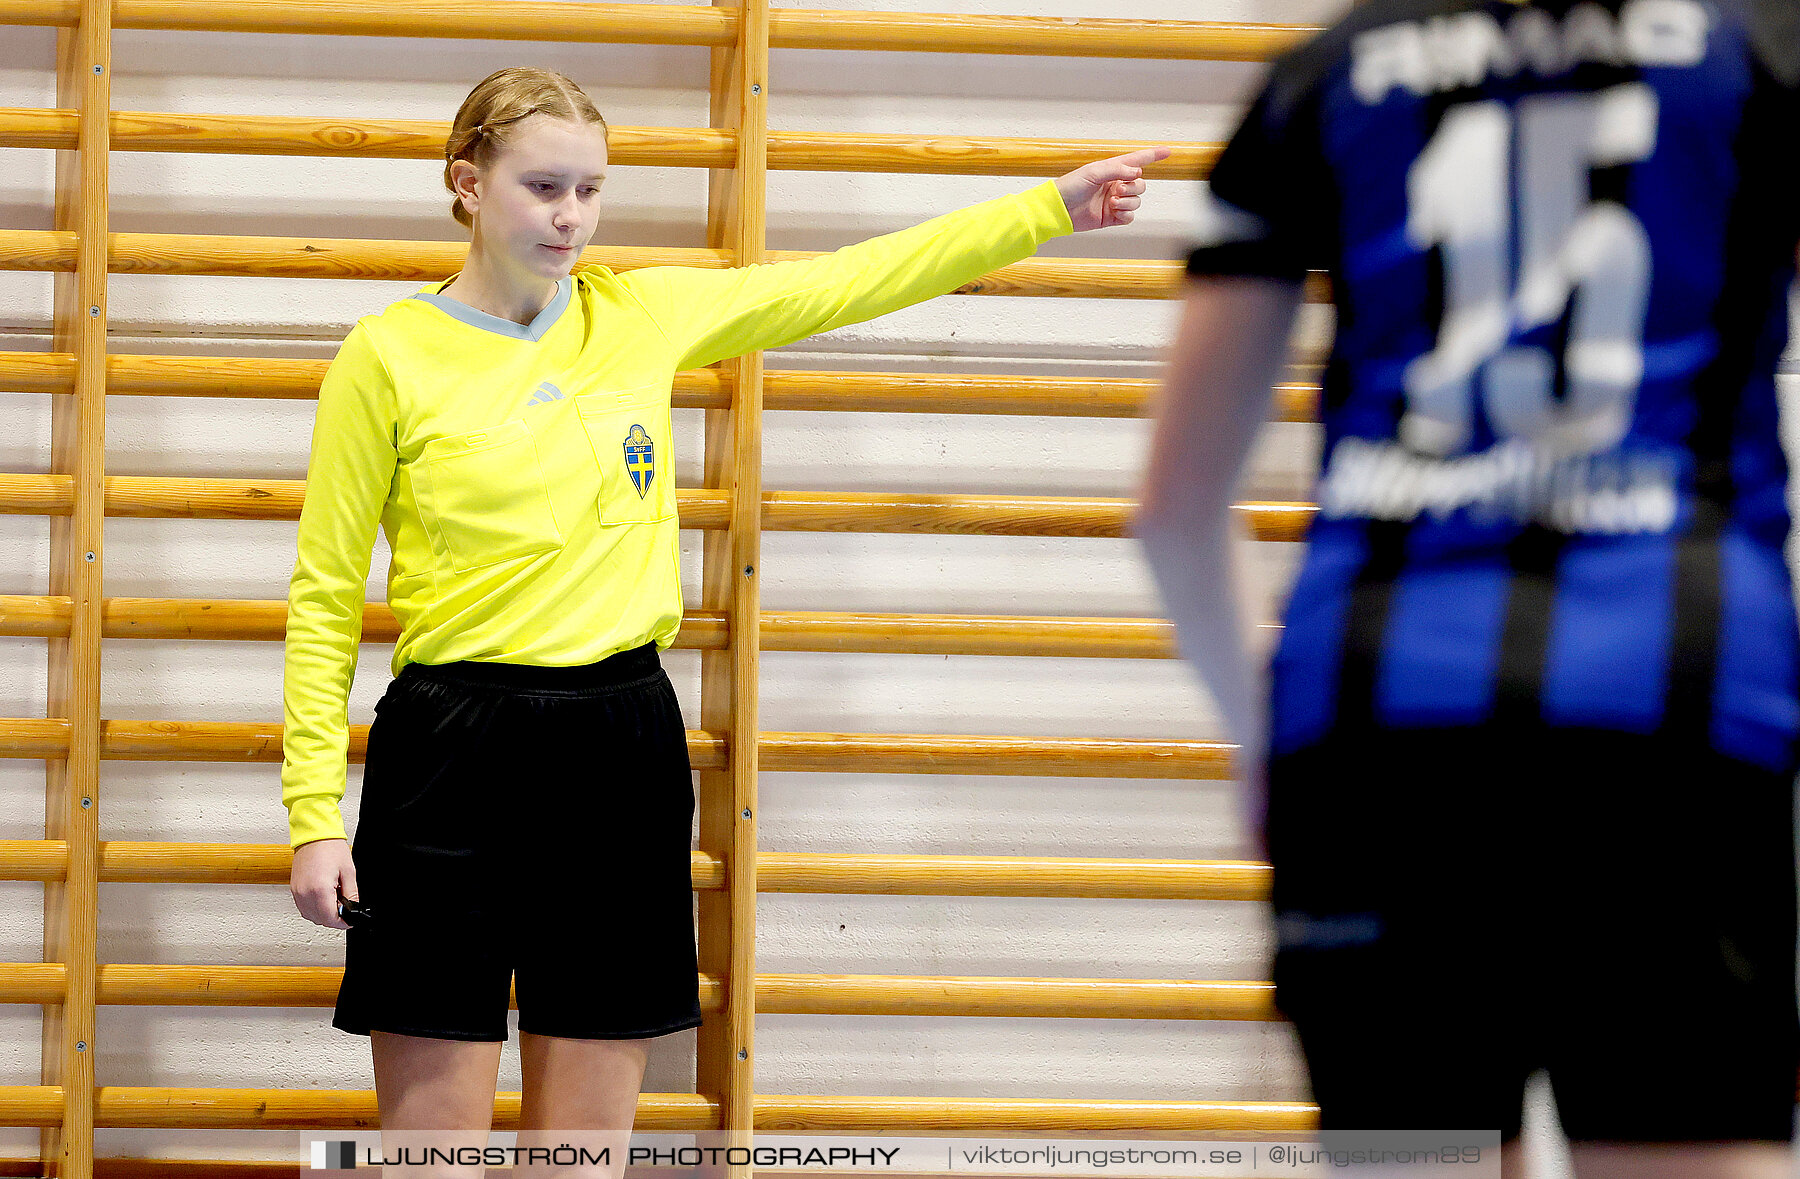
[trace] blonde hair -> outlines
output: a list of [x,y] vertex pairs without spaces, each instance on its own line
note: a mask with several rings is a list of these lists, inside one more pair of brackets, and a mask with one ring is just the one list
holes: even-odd
[[[460,106],[445,146],[444,186],[455,194],[450,165],[460,158],[484,169],[505,145],[516,123],[535,113],[599,126],[604,136],[608,134],[607,124],[587,95],[572,80],[553,70],[531,67],[518,67],[496,71],[476,85]],[[472,219],[459,197],[453,196],[451,214],[461,225],[472,228]]]

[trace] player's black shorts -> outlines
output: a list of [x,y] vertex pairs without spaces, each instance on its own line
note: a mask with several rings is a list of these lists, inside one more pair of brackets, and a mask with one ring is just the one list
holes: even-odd
[[1271,763],[1268,840],[1275,873],[1277,1003],[1298,1030],[1325,1130],[1500,1130],[1507,1139],[1519,1133],[1523,1088],[1532,1072],[1547,1069],[1564,1129],[1574,1141],[1791,1140],[1800,1052],[1795,985],[1796,906],[1793,778],[1663,739],[1597,732],[1463,729],[1381,733],[1332,741]]
[[347,932],[347,963],[332,1024],[356,1034],[377,1030],[443,1039],[504,1042],[513,979],[522,1032],[583,1039],[647,1038],[700,1024],[690,861],[694,801],[683,719],[654,646],[648,645],[587,666],[549,667],[473,662],[405,666],[375,707],[353,850],[359,893],[371,919]]

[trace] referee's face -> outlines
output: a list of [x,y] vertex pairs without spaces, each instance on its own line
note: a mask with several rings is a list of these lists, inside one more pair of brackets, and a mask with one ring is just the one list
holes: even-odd
[[477,229],[486,247],[522,273],[553,280],[566,275],[597,229],[600,191],[608,161],[605,136],[599,126],[534,114],[523,120],[490,166],[476,214]]

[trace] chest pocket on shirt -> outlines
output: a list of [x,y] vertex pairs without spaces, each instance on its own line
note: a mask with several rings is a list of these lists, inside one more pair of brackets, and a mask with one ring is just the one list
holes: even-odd
[[440,539],[454,569],[461,571],[557,549],[564,541],[555,520],[535,443],[523,419],[514,419],[491,428],[433,440],[421,455],[413,481],[425,526]]
[[574,404],[595,456],[602,477],[597,509],[603,525],[664,522],[676,516],[676,506],[668,392],[658,385],[617,392],[602,392],[576,396]]

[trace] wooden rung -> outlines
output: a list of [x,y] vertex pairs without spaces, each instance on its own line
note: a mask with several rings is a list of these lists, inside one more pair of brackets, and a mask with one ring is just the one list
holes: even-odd
[[[282,726],[278,723],[175,721],[102,720],[99,755],[103,760],[233,762],[280,762],[282,758]],[[59,719],[0,718],[0,757],[43,759],[67,756],[68,722]],[[695,769],[720,767],[724,762],[724,741],[709,733],[690,729],[688,736],[690,758]],[[350,725],[348,737],[350,762],[361,762],[366,749],[368,725]]]
[[1095,497],[983,496],[865,492],[799,492],[773,491],[765,493],[764,527],[771,531],[821,531],[871,533],[926,533],[1113,538],[1124,536],[1131,504],[1124,499]]
[[[1249,1137],[1305,1135],[1316,1126],[1316,1106],[1300,1102],[1065,1100],[815,1096],[758,1094],[755,1100],[755,1129],[770,1132],[865,1132],[966,1134],[993,1133],[1037,1134],[1162,1132]],[[373,1091],[143,1087],[105,1086],[96,1090],[96,1126],[108,1127],[364,1129],[378,1116]],[[647,1132],[707,1129],[716,1124],[718,1102],[696,1094],[647,1094],[640,1096],[634,1129]],[[0,1086],[0,1122],[15,1126],[55,1125],[61,1111],[61,1090],[48,1086]],[[518,1093],[497,1094],[494,1129],[516,1129],[519,1107]]]
[[[442,278],[459,270],[469,247],[462,242],[115,233],[109,235],[109,272],[139,274],[358,279],[424,282]],[[0,270],[67,271],[73,268],[75,236],[72,232],[0,230]],[[663,265],[721,268],[732,265],[732,256],[726,251],[691,248],[600,246],[583,251],[582,265],[601,265],[620,271]]]
[[[1145,379],[1079,379],[1033,376],[776,370],[765,374],[764,410],[815,412],[895,412],[1131,418],[1144,416],[1157,382]],[[286,399],[315,399],[328,360],[117,355],[107,357],[109,394]],[[68,393],[72,385],[75,364],[68,354],[0,352],[0,389],[27,392]],[[1316,422],[1319,394],[1315,365],[1298,362],[1291,379],[1277,386],[1271,421]],[[724,409],[731,405],[729,377],[722,369],[679,372],[672,388],[676,408]]]
[[73,600],[65,596],[0,595],[0,635],[11,637],[68,637],[72,624]]
[[[1020,415],[1096,418],[1134,418],[1146,416],[1157,382],[1145,379],[1081,379],[1029,376],[915,373],[774,371],[766,375],[765,410],[816,412],[885,412]],[[1271,421],[1317,422],[1318,386],[1308,364],[1293,379],[1277,386]]]
[[[93,1163],[93,1179],[295,1179],[296,1163],[221,1159],[174,1158],[170,1159],[113,1156],[94,1158]],[[0,1179],[37,1179],[43,1174],[42,1165],[37,1158],[0,1158]],[[627,1171],[633,1179],[644,1179]]]
[[[774,491],[764,493],[764,524],[770,531],[818,531],[1119,538],[1126,537],[1134,501],[1119,498],[857,492],[847,493]],[[1257,540],[1293,542],[1303,540],[1316,508],[1309,504],[1250,502],[1237,505]]]
[[[1186,274],[1181,262],[1156,260],[1108,260],[1035,256],[1001,268],[956,290],[955,294],[1033,297],[1130,299],[1173,299],[1181,296]],[[800,252],[769,251],[769,262],[806,259],[817,255]]]
[[[343,975],[342,967],[174,966],[107,963],[100,965],[96,1001],[109,1005],[162,1006],[333,1007]],[[509,1009],[516,1009],[516,1004],[509,996]]]
[[[315,399],[330,362],[323,359],[114,355],[107,356],[107,386],[110,395],[192,396],[267,399]],[[70,393],[75,369],[73,357],[63,353],[0,352],[0,389],[22,392]],[[673,404],[678,408],[729,409],[731,397],[725,374],[719,369],[678,372],[673,385]]]
[[[1118,498],[993,495],[799,492],[773,491],[764,493],[763,526],[768,530],[1114,538],[1126,537],[1132,501]],[[119,518],[298,520],[304,497],[304,481],[107,476],[104,480],[107,516]],[[0,514],[67,515],[72,498],[72,479],[67,475],[0,474]],[[1293,542],[1303,540],[1316,509],[1310,504],[1250,502],[1237,505],[1257,540]],[[730,524],[730,492],[705,488],[678,488],[676,495],[683,528],[720,529]]]
[[[816,853],[759,853],[758,888],[765,892],[890,895],[984,896],[1261,901],[1267,896],[1268,867],[1251,861],[1201,861]],[[229,844],[104,841],[99,844],[99,880],[110,883],[286,883],[291,854],[286,844]],[[60,880],[66,865],[67,846],[59,841],[0,840],[0,880]],[[723,866],[714,856],[692,852],[691,886],[703,890],[723,888]]]
[[764,770],[796,772],[1008,775],[1197,779],[1229,779],[1231,745],[1215,742],[1026,737],[764,732],[761,736],[761,765]]
[[[130,964],[99,964],[95,1002],[106,1005],[176,1007],[219,1006],[290,1008],[334,1006],[342,980],[343,967]],[[59,963],[0,963],[0,1002],[55,1005],[64,1002],[65,968]],[[701,975],[699,981],[699,1000],[703,1012],[717,1012],[722,1008],[724,987],[718,978]],[[516,994],[509,994],[509,1010],[516,1010]]]
[[0,474],[0,514],[68,516],[72,510],[73,496],[73,481],[70,475]]
[[[442,10],[399,0],[360,0],[354,7],[320,0],[241,0],[214,4],[201,0],[113,0],[113,28],[403,37],[429,37],[728,46],[735,40],[730,11],[696,6],[532,2],[528,0],[467,0]],[[1313,26],[1116,19],[775,9],[769,13],[769,47],[823,49],[1239,61],[1265,61],[1319,30]],[[5,0],[0,5],[0,24],[72,26],[78,6],[73,0]]]
[[[325,1090],[103,1086],[95,1091],[95,1126],[103,1127],[222,1129],[366,1129],[377,1124],[378,1114],[374,1090]],[[634,1129],[647,1132],[701,1130],[717,1127],[718,1102],[700,1094],[650,1093],[639,1097]],[[520,1095],[514,1091],[496,1094],[493,1130],[517,1129]],[[6,1089],[0,1089],[0,1120],[6,1113]],[[9,1124],[41,1124],[7,1120]]]
[[[109,273],[209,276],[357,279],[427,282],[455,272],[462,263],[468,247],[458,242],[117,233],[109,234]],[[1176,261],[1032,257],[999,269],[960,288],[954,293],[1026,296],[1165,299],[1181,294],[1183,267]],[[62,231],[0,230],[0,269],[58,272],[74,269],[76,234]],[[735,264],[734,255],[721,249],[609,246],[587,247],[578,265],[599,265],[618,271],[665,265],[723,268]],[[767,262],[806,260],[824,256],[819,251],[768,251]]]
[[29,962],[25,963],[0,963],[0,1004],[60,1004],[66,1000],[67,967],[61,962]]
[[[510,40],[725,46],[735,43],[734,14],[728,9],[689,6],[519,0],[461,0],[453,6],[420,5],[409,0],[361,0],[351,5],[326,0],[115,0],[112,6],[112,28],[363,36],[469,38]],[[0,0],[0,24],[73,26],[78,5],[72,0]]]
[[841,975],[759,974],[757,978],[757,1011],[768,1014],[1027,1018],[1278,1021],[1271,983],[1087,978],[943,977]]
[[[760,644],[765,651],[1137,658],[1172,658],[1176,654],[1171,623],[1161,619],[937,615],[823,612],[765,612],[760,615]],[[111,598],[102,603],[103,637],[121,639],[280,641],[285,635],[287,603],[277,600]],[[73,605],[66,597],[0,595],[0,637],[67,637]],[[721,611],[688,610],[674,645],[678,649],[721,650],[727,647],[728,629]],[[361,637],[362,643],[388,643],[398,639],[398,621],[386,603],[365,603]]]
[[[451,124],[439,121],[231,115],[175,112],[114,111],[111,116],[111,150],[172,153],[441,160]],[[1143,145],[1137,141],[1003,137],[769,131],[769,167],[774,170],[836,171],[895,174],[1058,176],[1097,159],[1124,154]],[[608,158],[613,165],[730,168],[737,157],[736,132],[709,128],[611,126],[608,131]],[[0,148],[73,150],[77,121],[75,111],[0,107]],[[1171,156],[1144,169],[1150,179],[1195,179],[1207,174],[1223,145],[1212,143],[1169,143]]]
[[[197,479],[158,477],[108,476],[104,478],[107,516],[119,518],[298,520],[304,497],[304,480]],[[0,474],[0,514],[67,515],[72,496],[70,476]],[[683,526],[690,528],[723,528],[728,524],[730,493],[706,489],[678,489],[676,495]]]
[[774,9],[770,16],[770,43],[772,48],[792,48],[1241,61],[1264,61],[1319,31],[1313,26],[1063,17]]
[[1316,1127],[1317,1106],[1302,1102],[1160,1101],[770,1095],[756,1095],[756,1129],[774,1132],[874,1132],[959,1135],[985,1133],[1025,1135],[1171,1133],[1244,1137],[1304,1134]]
[[[0,840],[0,880],[23,881],[60,881],[66,877],[68,857],[68,843],[63,840]],[[284,871],[281,878],[286,879],[288,874]],[[100,879],[106,879],[103,870]]]
[[[112,841],[98,842],[98,880],[111,883],[175,883],[264,884],[288,882],[292,856],[287,844],[255,844]],[[0,840],[0,880],[60,881],[65,875],[68,845],[60,841],[28,840]],[[701,852],[692,852],[691,882],[694,889],[715,890],[723,888],[723,865],[717,858]]]
[[[102,607],[104,638],[251,641],[281,641],[285,635],[287,603],[279,600],[107,598]],[[66,637],[72,608],[68,598],[0,595],[0,637]],[[685,616],[676,646],[682,649],[724,649],[727,637],[723,618],[717,612],[691,611]],[[365,603],[361,639],[362,643],[389,643],[399,638],[399,626],[391,608],[383,603]]]
[[[1230,745],[1214,741],[904,734],[764,732],[759,740],[763,768],[796,772],[1021,775],[1140,778],[1221,779],[1230,777]],[[177,721],[102,720],[99,755],[103,760],[280,763],[283,754],[280,723]],[[68,724],[58,719],[0,718],[0,757],[42,759],[67,755]],[[724,740],[709,732],[689,730],[689,755],[695,769],[716,769],[725,766]],[[347,756],[352,763],[363,760],[369,726],[350,725]]]
[[[292,856],[287,844],[192,843],[102,840],[97,845],[98,877],[102,883],[183,883],[260,884],[287,883]],[[61,880],[67,857],[67,845],[60,841],[26,840],[0,840],[0,880]]]
[[0,1124],[14,1127],[37,1126],[58,1126],[62,1120],[63,1096],[61,1088],[56,1086],[21,1086],[0,1086]]
[[1012,896],[1082,898],[1257,901],[1268,898],[1269,866],[1251,861],[1206,861],[1075,858],[760,852],[757,861],[759,891],[777,893],[956,896]]
[[[113,111],[110,117],[110,147],[112,151],[442,160],[451,124],[440,120],[364,119],[173,112]],[[608,153],[610,163],[709,168],[729,167],[735,156],[735,135],[717,129],[608,126]],[[0,148],[74,149],[76,116],[69,110],[0,107]]]
[[[1176,656],[1172,623],[1148,618],[1089,618],[875,614],[811,612],[764,612],[759,625],[762,651],[782,651],[1134,658],[1172,658]],[[0,618],[5,605],[0,599]]]
[[[777,170],[907,174],[1057,177],[1092,161],[1129,153],[1145,145],[1143,141],[1038,138],[782,131],[769,131],[769,168]],[[1150,179],[1195,180],[1208,174],[1222,148],[1222,143],[1158,142],[1171,149],[1170,157],[1146,167],[1143,174]]]
[[[761,852],[757,858],[759,891],[772,893],[1260,901],[1268,896],[1269,867],[1259,862],[1093,858]],[[107,883],[275,884],[288,882],[292,855],[288,845],[115,841],[98,844],[98,879]],[[0,880],[56,881],[64,878],[68,845],[58,840],[0,840]],[[725,886],[722,860],[697,850],[691,854],[691,884],[696,890],[717,890]]]
[[[71,394],[75,383],[76,363],[73,355],[66,352],[32,352],[0,351],[0,389],[13,392]],[[314,381],[313,396],[318,392]],[[111,369],[109,357],[109,383]]]
[[[1093,1019],[1160,1019],[1275,1022],[1280,1019],[1273,1006],[1273,985],[1267,982],[1137,979],[779,974],[756,975],[757,1012],[769,1014]],[[112,1006],[321,1008],[335,1005],[344,972],[341,967],[269,966],[108,963],[99,965],[95,1002]],[[0,963],[0,1003],[54,1005],[65,1001],[66,968],[60,963]],[[724,990],[721,979],[702,974],[698,993],[703,1013],[722,1011]],[[516,994],[511,994],[508,1009],[516,1009]]]

